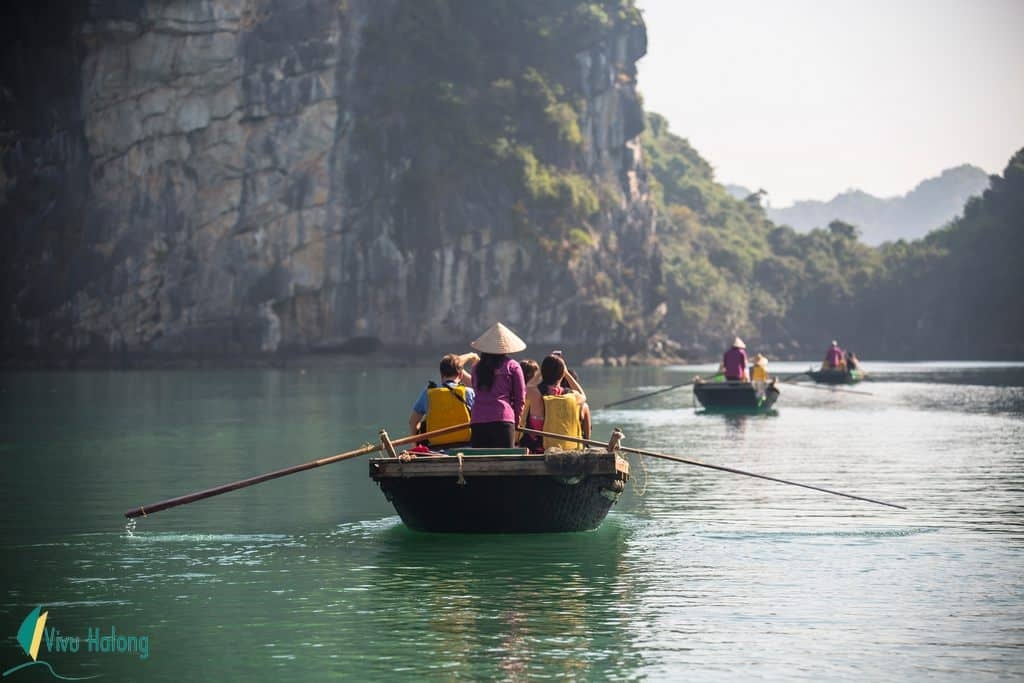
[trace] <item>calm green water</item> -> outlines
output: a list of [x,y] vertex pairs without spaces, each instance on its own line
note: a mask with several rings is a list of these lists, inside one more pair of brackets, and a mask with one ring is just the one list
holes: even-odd
[[[663,460],[632,458],[634,481],[600,529],[591,533],[512,536],[429,535],[407,531],[368,475],[365,458],[332,465],[149,516],[130,529],[121,513],[130,508],[375,442],[378,427],[403,435],[411,403],[432,369],[125,372],[2,374],[0,671],[29,662],[15,638],[23,618],[38,605],[49,611],[47,627],[83,637],[77,654],[41,649],[38,657],[63,676],[103,675],[102,680],[807,680],[1021,679],[1024,666],[1024,365],[970,364],[866,364],[874,379],[854,387],[874,395],[787,385],[772,416],[730,417],[698,414],[686,388],[605,410],[605,403],[683,382],[712,368],[582,369],[599,440],[621,425],[630,445],[905,504],[903,511]],[[91,627],[105,634],[148,636],[149,654],[88,652],[85,637]],[[12,673],[5,681],[55,680],[42,665]],[[774,363],[771,370],[781,375],[806,369],[807,363]]]

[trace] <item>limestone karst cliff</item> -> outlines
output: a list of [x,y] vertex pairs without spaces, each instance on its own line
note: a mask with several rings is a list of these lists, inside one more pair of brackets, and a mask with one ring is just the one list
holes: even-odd
[[640,144],[644,115],[635,90],[635,63],[647,49],[644,27],[631,2],[460,2],[385,0],[96,0],[90,3],[45,3],[17,9],[4,27],[4,57],[0,72],[0,214],[5,236],[2,344],[7,356],[129,353],[254,354],[338,348],[359,338],[397,345],[462,345],[494,320],[504,320],[532,340],[586,345],[598,354],[643,350],[665,307],[655,294],[659,263]]

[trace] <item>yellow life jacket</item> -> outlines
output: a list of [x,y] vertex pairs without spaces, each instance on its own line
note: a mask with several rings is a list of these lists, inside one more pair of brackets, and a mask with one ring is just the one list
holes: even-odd
[[[453,387],[446,385],[434,386],[432,382],[427,391],[427,403],[426,428],[427,432],[470,421],[470,410],[466,402],[466,387],[461,385]],[[468,428],[435,437],[430,439],[431,446],[440,446],[469,443],[471,436],[470,428]]]
[[767,369],[759,365],[755,365],[751,372],[751,381],[767,381],[769,376]]
[[[577,437],[582,437],[582,431],[580,417],[580,409],[575,393],[569,393],[561,395],[543,395],[545,414],[543,431]],[[576,450],[582,447],[578,442],[550,437],[543,437],[543,445],[545,449],[556,446],[566,450]]]

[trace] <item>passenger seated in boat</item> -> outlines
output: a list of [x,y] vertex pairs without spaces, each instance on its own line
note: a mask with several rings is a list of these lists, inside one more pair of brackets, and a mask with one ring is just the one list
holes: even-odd
[[[582,409],[586,401],[586,396],[577,379],[568,372],[562,356],[548,355],[542,362],[540,368],[541,378],[538,386],[527,390],[526,423],[529,428],[578,438],[582,438]],[[581,448],[581,444],[576,441],[544,436],[538,449],[531,445],[531,451],[540,452],[556,446],[565,450],[575,450]],[[563,381],[568,384],[568,388],[562,385]]]
[[837,341],[833,340],[822,364],[822,369],[826,370],[830,369],[835,370],[846,370],[846,365],[844,353],[839,346]]
[[848,350],[845,354],[846,367],[849,371],[858,370],[859,368],[859,361],[856,356],[853,352]]
[[[526,401],[521,420],[519,425],[536,429],[541,429],[543,425],[543,416],[540,417],[539,426],[534,426],[530,421],[530,411],[531,399],[534,404],[541,403],[542,399],[537,388],[541,378],[539,364],[532,359],[520,360],[526,386]],[[538,435],[525,433],[521,433],[518,443],[519,447],[525,447],[535,454],[543,452],[542,438]]]
[[726,380],[739,381],[748,381],[747,371],[748,359],[745,350],[746,346],[742,339],[737,336],[734,339],[731,346],[723,355],[722,363],[719,368],[719,373],[724,373]]
[[767,357],[760,353],[755,355],[753,364],[751,366],[750,373],[751,381],[756,382],[767,382],[769,377],[767,369]]
[[[442,357],[439,364],[440,385],[430,381],[420,394],[413,406],[409,419],[410,434],[415,434],[469,422],[476,392],[462,383],[472,377],[464,367],[479,360],[479,356],[473,352],[461,355],[449,354]],[[471,431],[467,428],[449,434],[441,435],[432,439],[428,444],[434,448],[469,443]]]
[[754,356],[754,361],[750,368],[750,379],[759,395],[764,395],[769,380],[769,376],[767,368],[767,357],[760,352]]
[[[581,424],[582,438],[589,439],[591,435],[591,413],[589,403],[584,402],[581,411]],[[566,360],[567,375],[569,375],[579,383],[579,377],[574,368],[569,367]],[[564,353],[560,350],[553,350],[550,355],[555,355],[565,360]],[[563,379],[561,385],[567,389],[572,389],[568,383],[568,379]]]

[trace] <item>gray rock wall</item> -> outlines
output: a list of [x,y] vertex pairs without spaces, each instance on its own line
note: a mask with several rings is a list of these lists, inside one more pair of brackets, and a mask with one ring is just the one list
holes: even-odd
[[[644,116],[634,90],[633,65],[646,49],[643,28],[615,34],[577,55],[581,91],[586,103],[581,127],[585,135],[584,171],[598,182],[611,181],[621,194],[620,206],[599,218],[600,245],[553,269],[488,198],[499,190],[474,188],[471,180],[413,215],[400,179],[410,164],[432,164],[430,154],[404,138],[403,113],[382,110],[373,95],[376,82],[402,65],[369,64],[360,57],[366,27],[386,27],[394,3],[387,0],[151,0],[138,5],[100,0],[72,11],[55,2],[52,46],[44,50],[32,16],[22,17],[22,42],[7,46],[1,94],[6,112],[0,122],[0,220],[11,241],[4,257],[3,344],[7,354],[189,353],[211,355],[335,349],[355,338],[372,337],[389,344],[462,346],[494,320],[503,320],[538,342],[583,343],[612,350],[643,345],[646,331],[657,326],[658,303],[648,295],[658,274],[652,215],[638,141]],[[629,324],[609,325],[581,303],[580,293],[599,277],[610,280],[631,304]],[[43,72],[53,75],[54,83],[32,85]],[[365,136],[358,123],[369,122],[375,134]]]

